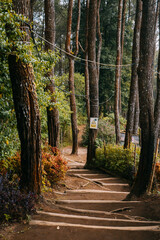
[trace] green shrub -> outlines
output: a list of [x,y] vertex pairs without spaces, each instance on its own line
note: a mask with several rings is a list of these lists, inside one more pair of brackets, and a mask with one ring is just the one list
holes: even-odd
[[[118,175],[127,179],[132,180],[135,166],[134,165],[134,154],[133,149],[124,149],[123,146],[111,145],[106,145],[105,147],[96,149],[96,163],[95,161],[96,166],[105,168],[107,170],[111,173]],[[136,158],[136,162],[138,162],[139,156],[138,152],[137,154]]]
[[[108,122],[112,125],[114,126],[115,124],[115,120],[114,113],[109,113],[105,118],[107,122]],[[121,130],[125,130],[126,126],[126,119],[121,116],[119,118]]]
[[[98,128],[98,134],[96,139],[96,143],[97,147],[102,147],[104,140],[108,145],[109,143],[111,144],[115,143],[115,128],[113,124],[112,125],[108,118],[109,117],[105,117],[107,118],[99,119]],[[88,125],[87,125],[83,135],[82,136],[82,144],[83,146],[87,146],[88,144],[89,126]]]
[[0,174],[4,176],[5,175],[7,174],[8,178],[11,180],[19,179],[21,174],[21,169],[20,154],[18,151],[14,156],[6,158],[5,160],[0,160]]

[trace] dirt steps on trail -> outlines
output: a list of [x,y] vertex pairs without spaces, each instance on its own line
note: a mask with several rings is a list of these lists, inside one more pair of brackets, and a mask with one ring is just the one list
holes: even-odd
[[[53,239],[60,240],[89,240],[99,240],[103,239],[108,240],[136,240],[160,240],[160,221],[151,221],[135,216],[128,214],[130,210],[142,204],[140,201],[124,201],[124,199],[127,195],[130,189],[128,184],[123,179],[115,178],[97,171],[88,170],[82,168],[81,164],[75,163],[72,160],[69,164],[71,167],[67,174],[66,183],[66,190],[59,192],[55,192],[56,199],[54,200],[55,208],[53,211],[38,211],[30,223],[31,228],[30,235],[34,229],[40,229],[39,234],[39,240],[44,239],[49,240]],[[42,230],[45,228],[48,234],[44,237]]]

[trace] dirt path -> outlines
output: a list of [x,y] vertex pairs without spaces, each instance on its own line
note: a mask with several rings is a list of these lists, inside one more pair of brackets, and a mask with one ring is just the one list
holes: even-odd
[[33,216],[29,224],[18,226],[11,238],[14,240],[103,240],[136,240],[160,240],[160,221],[151,220],[144,218],[147,205],[140,201],[131,201],[133,202],[122,201],[127,195],[129,190],[129,186],[127,182],[119,178],[116,178],[100,172],[83,169],[86,157],[86,148],[80,148],[79,152],[79,156],[70,156],[71,149],[67,147],[63,149],[63,154],[70,167],[66,177],[65,182],[51,193],[46,194],[46,198],[45,203],[40,204],[37,210],[37,214]]

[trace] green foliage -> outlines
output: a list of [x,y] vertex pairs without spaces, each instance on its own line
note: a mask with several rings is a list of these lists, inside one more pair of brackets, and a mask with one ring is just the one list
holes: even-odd
[[18,179],[20,179],[21,173],[21,168],[20,155],[18,151],[16,154],[11,157],[9,157],[4,160],[5,159],[1,160],[0,161],[0,174],[4,176],[7,174],[8,178],[13,181],[13,180]]
[[[115,143],[115,134],[114,125],[111,124],[107,118],[102,118],[104,119],[99,119],[98,128],[98,134],[96,140],[96,146],[99,147],[103,146],[103,143],[106,142],[107,144],[110,143]],[[82,144],[83,146],[87,146],[88,144],[89,128],[89,126],[87,125],[84,132],[82,136]]]
[[[19,146],[18,132],[16,126],[16,121],[12,96],[12,90],[10,81],[9,77],[8,60],[8,55],[12,52],[16,53],[19,58],[26,54],[26,45],[22,43],[22,37],[26,34],[20,30],[20,21],[24,21],[26,19],[22,16],[18,16],[12,9],[12,4],[10,0],[1,1],[0,6],[0,40],[1,44],[0,49],[0,159],[3,159],[14,154],[18,150]],[[8,35],[10,35],[12,39],[12,42],[9,38]]]
[[[29,23],[28,19],[21,15],[16,14],[12,7],[12,0],[0,1],[0,40],[1,44],[0,49],[0,159],[4,159],[14,154],[20,148],[20,144],[16,126],[16,119],[12,97],[12,93],[7,59],[9,54],[13,53],[26,64],[32,64],[34,69],[36,90],[37,92],[41,116],[41,125],[42,139],[47,140],[47,120],[46,107],[58,107],[60,118],[60,127],[63,140],[69,142],[70,138],[70,113],[68,87],[68,73],[58,78],[59,65],[57,64],[60,58],[58,52],[50,51],[47,53],[43,51],[44,47],[44,43],[40,39],[35,37],[36,48],[32,41],[27,41],[27,45],[22,41],[26,38],[26,34],[25,30]],[[99,136],[96,141],[97,146],[101,146],[104,140],[108,143],[114,143],[115,140],[113,123],[111,123],[110,118],[107,114],[109,107],[112,111],[114,91],[114,77],[115,67],[103,68],[100,69],[100,102],[105,102],[99,106],[101,115],[107,117],[102,123],[100,119],[99,132]],[[103,32],[103,44],[102,49],[101,62],[111,64],[115,63],[116,55],[116,42],[117,20],[117,7],[118,5],[116,0],[110,0],[106,2],[102,1],[100,13],[101,15],[101,32]],[[86,120],[84,81],[84,76],[80,73],[84,72],[83,62],[75,61],[76,69],[79,73],[75,73],[75,85],[77,109],[77,116],[78,124],[84,124]],[[59,43],[61,48],[64,48],[65,30],[65,25],[67,17],[67,2],[60,3],[56,0],[55,6],[57,14],[56,19],[56,42]],[[124,64],[130,63],[133,24],[132,19],[126,17],[125,47],[124,45]],[[122,109],[126,109],[130,76],[130,68],[122,69]],[[43,1],[36,1],[34,12],[35,18],[38,22],[34,28],[38,33],[42,34],[44,7]],[[55,74],[54,78],[56,91],[54,95],[56,102],[50,103],[52,96],[49,92],[45,90],[47,84],[50,84],[50,79],[46,76],[46,72],[50,72],[55,65]],[[84,33],[85,23],[85,3],[82,3],[82,19],[80,29],[80,41],[84,49],[85,43]],[[73,27],[73,39],[75,36],[74,32],[76,25],[77,7],[77,2],[74,6]],[[80,48],[79,56],[83,58],[84,54]],[[64,67],[66,60],[62,59]],[[87,144],[87,129],[85,144]],[[108,125],[105,128],[105,121]],[[19,27],[24,24],[24,28]],[[110,102],[106,100],[110,98]],[[134,5],[132,4],[131,11]]]
[[[11,84],[9,78],[9,74],[8,63],[7,61],[8,55],[11,51],[12,44],[9,40],[6,34],[5,25],[9,23],[13,26],[14,24],[16,15],[13,14],[12,9],[11,1],[4,1],[3,4],[1,0],[0,7],[0,40],[1,44],[0,49],[0,160],[12,155],[16,152],[19,147],[19,143],[18,134],[16,126],[16,121],[13,102],[12,95]],[[15,32],[18,28],[18,23],[15,23]],[[16,38],[16,34],[17,33],[13,33],[13,38]]]
[[19,143],[18,134],[16,126],[16,121],[11,91],[10,82],[6,82],[9,84],[5,84],[5,81],[3,81],[3,82],[0,86],[0,160],[12,155],[17,151],[19,147]]
[[[60,114],[60,120],[66,122],[66,118],[69,123],[69,106],[68,101],[64,93],[60,91],[56,87],[56,92],[54,96],[58,102],[51,104],[50,99],[51,101],[52,96],[49,92],[45,90],[47,84],[50,84],[51,80],[46,76],[46,72],[51,71],[59,59],[59,55],[53,51],[43,52],[45,51],[40,51],[41,47],[41,42],[36,38],[36,49],[33,43],[28,41],[25,45],[23,41],[27,34],[22,30],[27,28],[20,27],[20,25],[23,24],[28,28],[28,20],[21,15],[16,14],[12,8],[12,3],[8,0],[0,3],[0,40],[1,44],[0,49],[0,113],[0,159],[4,159],[15,154],[16,151],[19,150],[20,146],[16,124],[16,118],[14,110],[14,106],[12,96],[12,90],[9,73],[8,62],[8,55],[11,53],[16,54],[17,58],[20,58],[24,63],[28,64],[32,64],[34,69],[35,79],[35,84],[37,93],[41,116],[41,125],[42,139],[46,140],[47,136],[47,118],[46,107],[58,107]],[[59,83],[58,78],[56,77],[55,81],[58,87]]]
[[[63,75],[56,78],[57,91],[58,89],[59,91],[57,96],[58,110],[59,108],[60,118],[60,122],[61,136],[63,144],[69,144],[71,141],[71,118],[70,103],[69,94],[70,94],[69,90],[69,86],[68,82],[69,78],[69,74],[63,74]],[[86,123],[86,117],[85,100],[85,96],[84,98],[85,92],[85,84],[83,75],[79,74],[80,73],[76,73],[74,74],[75,86],[76,102],[77,108],[77,119],[78,125],[82,125],[82,124]]]
[[[74,75],[75,89],[77,112],[77,117],[78,123],[79,125],[83,123],[85,118],[86,121],[86,116],[85,99],[85,80],[83,75],[78,73],[75,73]],[[69,74],[64,74],[60,77],[59,78],[59,87],[61,88],[63,87],[64,92],[68,98],[68,105],[69,103],[69,83],[68,85],[69,78]]]
[[[102,147],[104,142],[107,144],[114,144],[116,142],[115,133],[114,118],[114,114],[110,113],[112,114],[108,114],[107,117],[105,117],[101,119],[99,119],[98,128],[98,134],[96,140],[96,146],[98,147]],[[88,142],[89,126],[87,125],[83,135],[82,136],[82,145],[87,146]],[[125,128],[126,120],[122,117],[120,117],[121,129],[122,130],[126,129]]]
[[[108,171],[112,174],[115,174],[125,178],[131,180],[133,179],[134,169],[135,168],[134,163],[134,154],[133,149],[125,149],[121,146],[113,145],[108,144],[110,145],[107,145],[102,148],[97,148],[96,151],[96,163],[95,161],[96,166],[101,167],[102,167]],[[136,160],[137,164],[138,163],[139,157],[139,151],[137,151]]]
[[[111,113],[107,114],[105,118],[103,119],[108,122],[108,124],[114,125],[115,127],[115,118],[114,113]],[[125,130],[126,123],[126,119],[121,116],[119,117],[121,118],[119,118],[121,130]]]

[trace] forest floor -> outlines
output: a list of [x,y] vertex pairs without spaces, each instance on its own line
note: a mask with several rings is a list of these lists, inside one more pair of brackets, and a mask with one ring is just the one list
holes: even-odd
[[71,147],[66,147],[62,149],[62,154],[68,163],[69,168],[65,180],[56,186],[56,188],[51,192],[47,192],[43,193],[43,201],[37,205],[37,213],[31,217],[29,223],[13,224],[0,229],[0,239],[11,240],[129,240],[160,240],[160,198],[157,196],[152,196],[136,201],[125,201],[125,198],[129,192],[130,188],[126,180],[111,176],[102,172],[93,170],[88,170],[83,168],[85,164],[87,149],[80,147],[78,156],[70,155],[71,151]]

